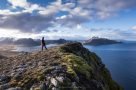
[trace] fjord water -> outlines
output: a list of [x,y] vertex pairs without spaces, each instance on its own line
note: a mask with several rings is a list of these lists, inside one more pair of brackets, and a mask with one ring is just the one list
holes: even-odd
[[113,79],[117,82],[123,87],[124,87],[125,90],[136,90],[136,43],[132,42],[125,42],[127,43],[117,44],[110,45],[96,46],[92,46],[86,45],[85,47],[89,49],[89,50],[94,52],[101,58],[103,62],[110,71]]
[[[124,87],[125,90],[136,90],[136,42],[123,42],[125,43],[117,44],[108,45],[98,46],[93,46],[85,45],[85,47],[89,49],[91,51],[96,53],[102,60],[102,61],[110,71],[113,79],[123,87]],[[41,47],[39,46],[35,46],[37,47],[16,47],[18,48],[14,51],[25,51],[29,52],[34,51],[41,50]],[[52,47],[57,45],[47,45],[47,47]]]

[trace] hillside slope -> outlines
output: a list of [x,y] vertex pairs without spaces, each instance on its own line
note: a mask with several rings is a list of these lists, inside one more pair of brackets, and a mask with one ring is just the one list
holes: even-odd
[[0,60],[1,65],[0,66],[0,90],[122,90],[120,86],[113,81],[108,70],[106,69],[104,64],[102,63],[100,59],[95,53],[91,52],[85,48],[79,43],[70,43],[63,45],[48,49],[48,50],[41,52],[25,53],[18,56],[13,57]]

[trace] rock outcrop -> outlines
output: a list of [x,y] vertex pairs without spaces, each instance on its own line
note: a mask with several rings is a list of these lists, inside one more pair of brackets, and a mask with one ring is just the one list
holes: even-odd
[[0,59],[0,90],[122,90],[122,89],[117,83],[113,81],[109,72],[105,67],[105,66],[101,61],[101,60],[95,53],[91,52],[85,48],[79,43],[69,43],[63,45],[48,49],[48,50],[41,52],[25,53],[17,56],[4,59]]

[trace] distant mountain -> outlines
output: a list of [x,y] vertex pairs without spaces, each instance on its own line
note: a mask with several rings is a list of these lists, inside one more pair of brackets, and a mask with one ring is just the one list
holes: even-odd
[[[41,40],[39,39],[26,38],[22,38],[22,39],[15,40],[14,43],[16,45],[30,46],[37,46],[41,44]],[[47,45],[50,44],[62,44],[70,42],[74,42],[72,41],[63,39],[60,39],[56,40],[45,40],[45,41]]]
[[41,44],[37,41],[31,38],[23,38],[21,39],[15,40],[14,43],[16,45],[31,46],[37,46]]
[[[11,38],[0,38],[0,45],[8,45],[6,44],[11,45],[9,44],[16,45],[29,46],[39,46],[41,44],[41,40],[39,39],[26,38],[22,38],[15,40],[17,39]],[[63,39],[59,39],[57,40],[45,40],[46,44],[62,44],[71,42],[75,42],[76,41],[72,41]]]
[[0,45],[9,44],[13,44],[14,39],[12,38],[0,38]]
[[[15,45],[30,46],[39,46],[41,44],[41,40],[39,39],[26,38],[22,38],[15,40],[17,39],[11,38],[0,38],[0,45],[10,44]],[[102,38],[94,37],[90,39],[85,41],[80,41],[84,43],[82,44],[89,45],[101,45],[114,44],[121,43],[121,42],[114,40],[112,40],[104,38]],[[45,40],[46,44],[61,44],[73,42],[77,42],[75,41],[67,40],[63,39],[59,39],[57,40]]]
[[104,38],[103,38],[94,37],[90,39],[85,41],[84,43],[83,41],[83,44],[88,45],[96,45],[94,46],[100,45],[104,45],[115,44],[122,43],[122,42],[114,40],[112,40]]

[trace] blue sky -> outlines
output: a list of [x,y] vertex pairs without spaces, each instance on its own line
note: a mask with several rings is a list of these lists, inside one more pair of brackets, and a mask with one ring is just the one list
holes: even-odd
[[0,31],[3,33],[0,33],[0,37],[4,37],[23,38],[40,38],[44,35],[46,39],[57,39],[61,38],[70,39],[88,39],[94,36],[102,37],[106,38],[124,40],[136,40],[136,1],[134,0],[1,0],[0,3]]

